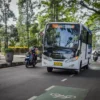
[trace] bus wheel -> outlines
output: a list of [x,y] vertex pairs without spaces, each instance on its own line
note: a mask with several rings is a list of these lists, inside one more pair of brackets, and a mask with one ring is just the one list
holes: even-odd
[[86,66],[85,67],[87,70],[89,66],[89,60],[88,58],[88,62]]
[[52,72],[53,68],[49,67],[47,67],[47,70],[48,72]]

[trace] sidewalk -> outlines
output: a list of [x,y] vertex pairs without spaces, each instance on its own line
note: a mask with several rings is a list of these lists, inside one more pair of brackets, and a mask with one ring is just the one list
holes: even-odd
[[[5,56],[0,53],[0,68],[11,67],[15,66],[24,65],[25,63],[25,54],[14,55],[14,59],[13,60],[12,65],[8,66],[10,65],[6,62],[5,57]],[[38,62],[40,62],[40,58],[39,57],[37,58]]]
[[[14,66],[23,65],[24,63],[25,55],[14,55],[14,60],[13,58],[12,66]],[[9,67],[10,67],[6,61],[5,58],[5,56],[0,53],[0,68]]]

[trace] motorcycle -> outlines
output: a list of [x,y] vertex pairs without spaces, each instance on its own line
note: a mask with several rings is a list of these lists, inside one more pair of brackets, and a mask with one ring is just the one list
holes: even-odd
[[31,61],[30,56],[26,56],[25,61],[25,65],[27,69],[30,65],[31,66],[35,67],[36,63],[36,62],[34,58],[34,54],[32,59]]
[[95,52],[93,55],[93,60],[96,62],[98,59],[98,54]]

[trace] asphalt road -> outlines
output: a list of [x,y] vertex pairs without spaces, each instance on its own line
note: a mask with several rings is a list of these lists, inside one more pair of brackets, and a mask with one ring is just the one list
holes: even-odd
[[29,100],[27,99],[34,100],[30,97],[37,96],[38,96],[44,93],[51,88],[52,88],[55,86],[60,86],[76,88],[86,89],[88,90],[88,94],[86,96],[84,100],[100,100],[100,63],[99,61],[96,63],[92,62],[92,64],[90,64],[90,68],[87,70],[82,70],[82,72],[78,75],[76,75],[72,72],[67,72],[69,71],[55,69],[52,73],[48,73],[46,70],[46,68],[42,68],[41,65],[41,63],[37,64],[36,68],[25,68],[24,64],[23,66],[21,66],[12,67],[8,68],[0,69],[0,100]]

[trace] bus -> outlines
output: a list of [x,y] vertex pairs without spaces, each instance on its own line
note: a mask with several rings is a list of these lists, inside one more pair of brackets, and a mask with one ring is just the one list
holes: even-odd
[[90,30],[82,24],[78,23],[70,22],[49,22],[46,26],[44,31],[43,42],[43,47],[42,62],[42,66],[47,68],[48,73],[53,71],[53,69],[62,69],[73,70],[78,73],[80,73],[82,68],[84,67],[84,68],[88,69],[89,61],[91,57],[92,47],[92,34]]

